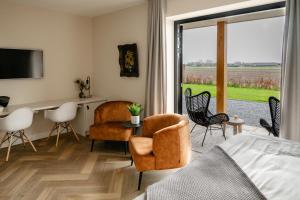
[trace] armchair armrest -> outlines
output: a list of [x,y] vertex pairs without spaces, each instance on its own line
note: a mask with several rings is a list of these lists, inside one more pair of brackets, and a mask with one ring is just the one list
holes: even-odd
[[230,121],[229,120],[229,116],[227,114],[223,113],[219,113],[215,115],[209,117],[209,123],[212,124],[222,124],[222,123]]
[[156,168],[159,169],[175,168],[180,162],[179,151],[179,138],[178,131],[176,127],[177,126],[175,126],[171,127],[165,128],[153,134],[153,153],[156,159]]
[[266,129],[269,133],[273,133],[272,128],[272,127],[265,119],[261,118],[259,122],[260,122],[260,125]]
[[156,169],[167,169],[180,167],[186,164],[190,159],[190,150],[191,146],[190,141],[190,137],[188,127],[188,121],[182,121],[179,123],[162,129],[158,131],[153,134],[153,153],[155,157],[156,161]]

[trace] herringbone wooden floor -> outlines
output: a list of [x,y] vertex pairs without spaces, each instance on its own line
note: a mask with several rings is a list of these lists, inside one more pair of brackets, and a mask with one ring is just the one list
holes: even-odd
[[[32,200],[36,199],[40,200],[83,199],[101,199],[118,200],[116,199],[128,200],[132,199],[142,193],[146,187],[158,181],[177,170],[166,170],[145,172],[143,176],[143,181],[141,187],[141,191],[137,191],[138,174],[134,166],[130,166],[130,154],[124,155],[122,143],[111,143],[96,142],[94,148],[94,152],[90,153],[90,141],[86,138],[80,136],[80,143],[77,143],[72,135],[62,134],[58,148],[55,147],[55,135],[48,141],[44,139],[33,142],[38,151],[36,154],[32,149],[28,143],[25,148],[21,145],[12,146],[12,149],[9,162],[4,162],[7,148],[0,149],[0,200],[22,200]],[[192,141],[198,134],[200,137],[199,142],[193,141],[194,148],[201,145],[203,132],[198,126],[193,134]],[[207,149],[211,148],[216,142],[212,136],[208,136],[205,145]],[[193,151],[193,159],[202,155]],[[219,133],[221,143],[224,139]],[[256,131],[251,129],[250,132],[256,133]],[[233,130],[228,130],[228,134]],[[262,133],[259,129],[257,132]]]
[[17,200],[22,199],[31,200],[36,199],[40,200],[57,199],[108,199],[112,200],[117,199],[131,199],[142,193],[145,187],[150,184],[157,181],[168,174],[170,170],[166,171],[162,171],[153,175],[154,172],[145,173],[141,191],[137,191],[138,174],[133,166],[130,166],[130,155],[125,156],[123,152],[123,146],[117,143],[95,143],[94,152],[90,153],[90,141],[86,138],[80,136],[80,143],[77,143],[74,138],[69,135],[63,134],[60,140],[58,149],[55,146],[55,136],[48,141],[44,139],[33,142],[38,151],[34,153],[28,143],[25,148],[21,145],[13,146],[9,162],[4,162],[7,148],[0,149],[0,199],[15,199]]

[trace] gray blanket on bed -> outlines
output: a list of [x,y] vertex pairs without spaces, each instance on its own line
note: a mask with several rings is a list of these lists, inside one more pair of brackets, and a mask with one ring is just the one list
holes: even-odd
[[174,200],[178,199],[187,200],[199,200],[203,199],[224,200],[255,200],[266,199],[251,181],[239,167],[220,147],[216,146],[208,153],[193,161],[186,167],[178,171],[169,177],[159,182],[148,187],[145,194],[146,200]]

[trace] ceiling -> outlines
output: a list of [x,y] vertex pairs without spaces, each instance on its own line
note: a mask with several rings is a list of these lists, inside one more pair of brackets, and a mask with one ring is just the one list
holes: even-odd
[[18,4],[28,5],[45,8],[47,9],[71,13],[76,15],[93,17],[105,14],[119,10],[134,6],[145,2],[145,0],[8,0],[9,2],[20,3]]

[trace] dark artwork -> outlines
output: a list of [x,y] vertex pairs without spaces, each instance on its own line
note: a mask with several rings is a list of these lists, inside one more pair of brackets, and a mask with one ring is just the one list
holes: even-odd
[[120,76],[123,77],[139,77],[138,60],[137,45],[135,44],[127,44],[123,45],[118,45],[119,55],[120,72]]

